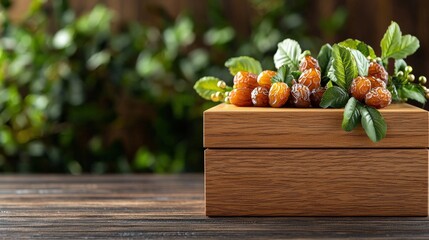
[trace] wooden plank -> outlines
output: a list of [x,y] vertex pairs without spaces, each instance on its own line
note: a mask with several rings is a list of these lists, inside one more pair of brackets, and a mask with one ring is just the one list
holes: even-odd
[[386,138],[377,143],[371,142],[361,127],[359,127],[351,132],[345,132],[341,127],[343,115],[343,109],[320,109],[316,108],[308,109],[286,108],[261,108],[251,107],[247,108],[224,104],[220,104],[204,112],[204,147],[209,148],[428,148],[428,111],[406,104],[393,104],[387,108],[379,110],[388,124],[388,129]]
[[283,149],[258,150],[224,149],[207,149],[205,153],[205,180],[206,214],[210,216],[427,216],[428,210],[428,149],[344,149],[340,150],[314,149],[299,150]]
[[207,218],[204,214],[203,179],[202,174],[169,176],[149,175],[116,175],[98,176],[38,175],[28,176],[4,175],[0,176],[0,239],[110,239],[114,238],[139,239],[282,239],[290,238],[309,239],[319,238],[336,239],[429,239],[429,219],[420,217],[359,218],[341,217],[332,218],[316,217],[245,217],[230,218],[226,217]]

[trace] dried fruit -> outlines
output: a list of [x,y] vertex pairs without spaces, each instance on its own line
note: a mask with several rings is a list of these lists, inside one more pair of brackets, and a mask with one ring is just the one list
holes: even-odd
[[230,102],[235,105],[238,106],[244,107],[253,105],[251,97],[251,94],[253,89],[247,88],[237,88],[232,90],[229,97]]
[[256,88],[251,92],[251,97],[253,105],[257,107],[265,107],[269,106],[269,89],[265,87],[260,86]]
[[317,59],[316,59],[309,55],[308,55],[303,58],[299,66],[299,70],[302,72],[303,72],[308,69],[312,69],[314,68],[320,71],[320,67],[318,62]]
[[252,89],[252,90],[258,86],[259,86],[257,80],[257,75],[256,75],[252,73],[243,71],[239,71],[234,77],[233,82],[234,82],[234,86],[233,87],[238,89],[241,88],[248,88]]
[[312,91],[311,92],[310,97],[311,103],[313,107],[319,107],[320,105],[321,100],[323,95],[326,90],[324,87],[320,87],[318,88],[317,88]]
[[364,100],[366,95],[371,89],[371,82],[368,78],[359,76],[354,79],[353,80],[350,89],[350,91],[353,97],[360,101],[362,101]]
[[290,94],[291,90],[287,84],[283,82],[277,82],[272,84],[270,89],[269,92],[269,105],[272,107],[281,107],[288,101]]
[[260,73],[257,78],[257,82],[260,86],[264,86],[265,87],[270,88],[271,84],[271,78],[276,75],[276,71],[266,70]]
[[379,87],[386,88],[386,83],[383,81],[377,78],[370,76],[368,77],[366,77],[370,80],[371,84],[371,88]]
[[380,87],[377,87],[370,90],[366,95],[365,99],[365,103],[369,106],[379,109],[379,108],[383,108],[387,106],[391,103],[392,97],[390,91],[384,88]]
[[291,92],[292,102],[296,108],[297,107],[302,108],[306,108],[311,107],[310,92],[309,88],[305,85],[301,84],[294,84],[292,87]]
[[308,69],[303,72],[302,73],[298,80],[298,83],[302,84],[308,87],[310,91],[320,87],[321,85],[321,75],[320,71],[314,68],[310,68],[312,69]]
[[369,68],[368,71],[368,76],[372,76],[377,78],[381,80],[387,84],[388,80],[388,74],[384,67],[376,62],[370,62]]

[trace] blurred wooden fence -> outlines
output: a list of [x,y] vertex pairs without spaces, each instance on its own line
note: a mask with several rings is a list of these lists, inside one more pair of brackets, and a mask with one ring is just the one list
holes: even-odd
[[[308,8],[304,14],[306,20],[310,27],[308,34],[321,36],[322,40],[330,42],[342,40],[346,38],[355,38],[360,39],[377,48],[379,42],[391,20],[397,21],[405,33],[415,34],[420,40],[421,49],[408,61],[414,65],[417,73],[429,75],[429,13],[429,1],[425,0],[320,0],[309,0]],[[72,7],[79,13],[86,12],[99,3],[105,4],[116,11],[117,21],[115,27],[116,29],[123,23],[131,21],[137,21],[148,24],[160,25],[163,17],[158,13],[163,12],[168,16],[174,17],[185,11],[192,14],[204,26],[207,22],[207,14],[209,6],[209,1],[199,0],[69,0]],[[252,31],[251,24],[253,10],[248,0],[219,0],[219,3],[224,10],[225,16],[236,30],[239,36],[246,36]],[[338,6],[343,6],[347,9],[348,15],[346,27],[334,36],[324,36],[319,29],[319,20],[331,16]],[[14,1],[14,9],[11,15],[18,19],[31,0]]]

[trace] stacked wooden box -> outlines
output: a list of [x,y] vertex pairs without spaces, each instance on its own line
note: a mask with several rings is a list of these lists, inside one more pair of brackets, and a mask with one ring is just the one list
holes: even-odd
[[236,107],[232,105],[221,104],[204,112],[205,179],[206,215],[211,216],[428,216],[428,111],[406,104],[393,104],[387,108],[380,110],[388,126],[387,137],[376,144],[371,142],[361,127],[349,133],[341,129],[343,109],[317,109]]

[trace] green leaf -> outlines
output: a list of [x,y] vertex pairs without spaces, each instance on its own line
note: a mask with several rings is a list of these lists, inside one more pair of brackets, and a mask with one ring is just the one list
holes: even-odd
[[302,51],[300,45],[294,40],[290,39],[286,39],[279,43],[278,44],[278,48],[274,56],[274,62],[277,69],[284,65],[288,65],[291,71],[294,71],[299,69],[299,58],[301,54]]
[[357,67],[359,75],[362,76],[367,76],[368,74],[369,63],[367,58],[359,51],[354,49],[350,49],[351,52],[356,62]]
[[344,47],[357,50],[363,54],[366,57],[370,56],[372,58],[376,58],[376,55],[372,47],[359,40],[352,39],[348,39],[344,41],[339,43],[338,44]]
[[246,56],[242,56],[240,57],[231,58],[225,62],[225,66],[230,69],[229,70],[232,75],[235,76],[237,72],[242,71],[250,72],[251,73],[258,74],[263,71],[260,62],[256,60],[253,58]]
[[365,42],[359,42],[357,46],[357,50],[361,52],[364,56],[368,57],[368,56],[372,58],[372,59],[376,58],[376,55],[374,50],[371,46],[364,43]]
[[332,54],[332,48],[330,44],[326,44],[322,46],[317,57],[318,62],[321,69],[321,74],[322,76],[326,76],[329,69],[330,61]]
[[351,131],[359,124],[361,116],[360,114],[359,107],[361,105],[360,102],[353,97],[351,97],[348,101],[345,107],[342,124],[342,128],[346,131]]
[[405,72],[405,67],[406,69],[407,63],[402,59],[396,59],[395,62],[394,71],[395,75],[397,72],[401,71]]
[[218,81],[222,81],[221,80],[215,77],[209,76],[208,77],[204,77],[200,79],[195,83],[194,88],[197,93],[203,98],[207,100],[211,100],[211,94],[218,92],[225,92],[225,89],[219,88],[217,85]]
[[[393,84],[390,84],[387,88],[391,93],[392,97],[392,101],[395,102],[401,101],[401,99],[397,90],[397,89],[396,85],[392,83]],[[396,78],[391,78],[394,79]]]
[[420,103],[425,104],[426,102],[424,91],[419,85],[408,83],[410,84],[402,85],[402,87],[400,89],[402,99],[403,98],[405,98],[412,99]]
[[334,108],[340,108],[344,107],[349,99],[349,94],[343,89],[339,87],[335,86],[328,88],[323,95],[321,100],[320,107],[325,108],[331,107]]
[[294,79],[293,75],[292,75],[289,67],[287,66],[289,65],[283,65],[283,66],[279,68],[276,75],[272,77],[271,81],[272,83],[279,82],[284,82],[288,84],[288,86],[291,86],[292,84],[292,80]]
[[328,77],[339,86],[347,91],[348,91],[350,85],[353,79],[358,76],[358,71],[355,60],[350,51],[346,48],[336,44],[333,46],[332,57],[332,65],[329,70]]
[[363,106],[359,107],[361,118],[361,120],[362,126],[370,140],[374,142],[377,142],[384,138],[386,135],[387,130],[387,126],[384,119],[377,109],[367,106]]
[[293,79],[299,79],[300,75],[301,77],[302,72],[298,71],[292,71],[291,74],[293,77]]
[[388,28],[381,41],[380,44],[382,51],[382,59],[384,60],[388,58],[400,59],[405,58],[409,55],[413,54],[420,46],[419,41],[416,37],[409,35],[402,36],[402,33],[398,24],[392,21],[392,22]]

